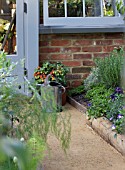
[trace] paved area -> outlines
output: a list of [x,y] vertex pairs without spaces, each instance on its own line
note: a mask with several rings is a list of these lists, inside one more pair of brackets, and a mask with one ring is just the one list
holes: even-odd
[[88,126],[86,124],[85,116],[69,104],[66,104],[65,109],[66,107],[66,112],[70,112],[71,114],[72,134],[70,147],[66,156],[60,147],[59,143],[56,138],[50,135],[48,138],[48,141],[50,149],[50,155],[47,151],[43,164],[43,170],[125,170],[125,157],[124,157],[111,146],[106,142]]

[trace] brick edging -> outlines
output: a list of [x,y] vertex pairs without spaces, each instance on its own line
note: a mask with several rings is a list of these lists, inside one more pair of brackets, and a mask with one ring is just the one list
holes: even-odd
[[91,119],[89,120],[87,115],[85,113],[87,110],[87,108],[76,101],[72,98],[71,97],[67,97],[68,102],[77,109],[81,112],[85,114],[86,120],[87,125],[88,125],[94,129],[94,131],[95,131],[107,142],[111,145],[124,156],[125,156],[125,135],[123,135],[117,134],[117,136],[115,131],[112,131],[111,126],[112,126],[111,122],[109,122],[106,118],[102,117],[97,119]]

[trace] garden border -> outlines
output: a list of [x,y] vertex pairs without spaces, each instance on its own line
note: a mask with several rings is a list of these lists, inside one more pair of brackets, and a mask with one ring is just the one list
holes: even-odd
[[104,117],[99,118],[95,119],[96,118],[92,119],[89,120],[87,115],[84,113],[88,110],[87,109],[84,105],[82,105],[76,101],[71,97],[68,96],[67,99],[68,102],[74,107],[85,115],[86,119],[86,124],[88,125],[95,131],[107,142],[112,146],[124,156],[125,156],[125,135],[116,134],[116,132],[114,131],[112,131],[112,123]]

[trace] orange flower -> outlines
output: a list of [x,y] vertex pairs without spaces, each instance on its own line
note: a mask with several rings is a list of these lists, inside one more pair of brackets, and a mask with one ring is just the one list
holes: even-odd
[[40,75],[40,79],[43,79],[43,77],[44,76]]

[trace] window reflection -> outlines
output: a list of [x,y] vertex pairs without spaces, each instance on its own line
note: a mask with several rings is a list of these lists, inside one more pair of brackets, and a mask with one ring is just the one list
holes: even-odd
[[116,0],[48,0],[49,17],[95,17],[108,16],[110,17],[115,16],[116,12]]
[[49,17],[65,17],[64,2],[64,0],[50,0],[48,1],[49,11]]
[[70,17],[82,17],[83,15],[83,1],[81,0],[67,0],[67,16]]
[[101,16],[101,1],[99,0],[85,0],[85,13],[86,17],[92,17],[97,16]]
[[16,2],[15,0],[11,2],[12,1],[6,0],[0,0],[0,49],[4,50],[7,54],[15,54],[17,52],[16,45],[16,12],[15,14],[16,6]]
[[104,16],[110,16],[108,17],[112,16],[111,17],[115,15],[115,0],[103,0],[103,8]]

